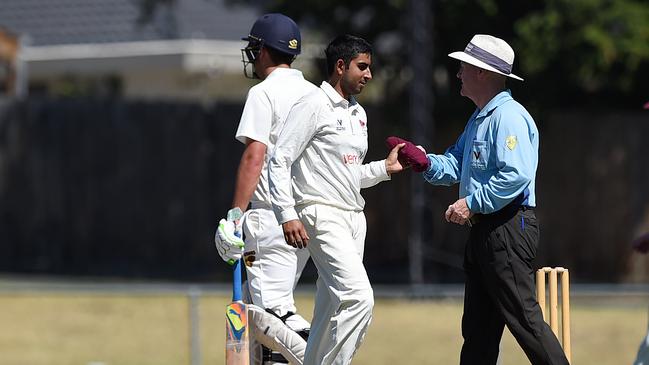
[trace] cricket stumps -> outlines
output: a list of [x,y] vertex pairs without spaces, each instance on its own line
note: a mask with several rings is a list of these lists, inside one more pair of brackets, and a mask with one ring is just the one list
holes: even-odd
[[[571,361],[570,321],[570,302],[569,273],[568,269],[560,267],[553,268],[549,267],[544,267],[537,270],[536,275],[536,285],[537,299],[542,311],[544,320],[549,324],[556,337],[560,340],[568,361]],[[560,280],[561,286],[561,331],[559,331],[558,298],[558,280]],[[546,302],[546,277],[548,278],[549,306],[549,322],[548,319],[548,310]]]

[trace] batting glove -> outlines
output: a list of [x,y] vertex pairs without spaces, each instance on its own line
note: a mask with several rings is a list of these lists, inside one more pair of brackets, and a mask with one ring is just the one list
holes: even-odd
[[215,236],[215,242],[216,248],[221,258],[229,264],[232,265],[243,256],[244,242],[241,237],[240,231],[240,227],[237,227],[234,222],[228,221],[224,219],[221,219],[218,226]]

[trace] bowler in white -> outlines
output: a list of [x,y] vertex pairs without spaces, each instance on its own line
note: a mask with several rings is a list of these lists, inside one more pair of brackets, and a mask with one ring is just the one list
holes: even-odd
[[372,77],[370,68],[372,53],[371,45],[361,38],[349,35],[336,37],[328,46],[326,52],[329,80],[322,83],[319,89],[302,98],[292,108],[276,143],[269,165],[269,181],[271,201],[277,219],[282,226],[286,242],[293,247],[307,248],[318,271],[318,277],[314,313],[304,361],[305,365],[349,364],[360,345],[372,318],[373,292],[362,261],[366,231],[366,221],[363,211],[365,202],[359,191],[390,179],[390,175],[401,171],[403,167],[397,160],[398,151],[404,144],[397,145],[384,160],[363,163],[368,147],[367,135],[368,125],[367,114],[353,96],[360,93]]

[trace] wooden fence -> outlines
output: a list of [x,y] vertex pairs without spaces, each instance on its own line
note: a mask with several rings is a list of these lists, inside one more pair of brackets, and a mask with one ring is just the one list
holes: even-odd
[[[192,104],[131,102],[119,100],[46,100],[6,101],[0,102],[0,272],[214,280],[224,279],[229,274],[214,250],[212,241],[216,221],[225,214],[231,200],[235,173],[243,146],[233,139],[242,106],[219,104],[204,106]],[[537,190],[542,231],[539,265],[568,266],[576,281],[621,281],[628,270],[630,251],[627,243],[649,220],[649,167],[644,150],[649,133],[649,113],[556,113],[537,122],[542,138]],[[409,171],[364,192],[368,225],[365,262],[371,277],[376,282],[408,282],[408,211],[410,179],[421,179]],[[425,281],[434,282],[462,282],[461,259],[468,230],[443,222],[443,212],[456,198],[457,188],[430,187],[426,205]],[[380,106],[369,106],[370,132],[370,160],[385,157],[384,138],[403,129],[384,120]],[[440,152],[457,137],[470,110],[455,123],[437,126],[433,151]],[[306,276],[315,276],[311,268]]]

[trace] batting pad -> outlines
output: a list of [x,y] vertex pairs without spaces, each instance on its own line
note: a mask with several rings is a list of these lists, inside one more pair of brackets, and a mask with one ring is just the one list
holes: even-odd
[[278,318],[262,309],[254,305],[248,305],[248,312],[250,320],[254,325],[253,330],[255,340],[274,351],[280,352],[289,362],[292,365],[302,365],[306,348],[306,341],[296,332],[292,330]]

